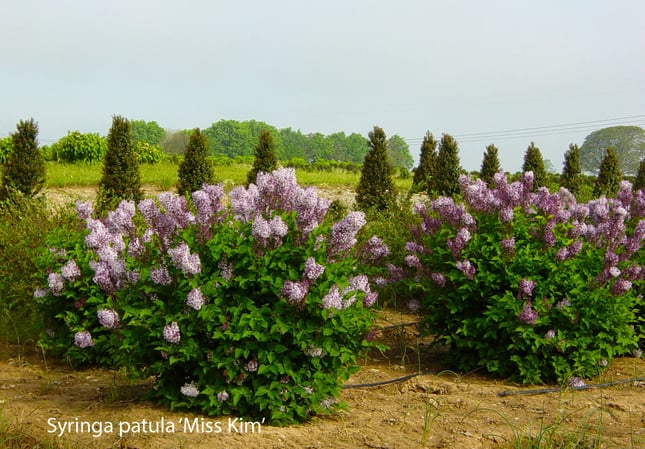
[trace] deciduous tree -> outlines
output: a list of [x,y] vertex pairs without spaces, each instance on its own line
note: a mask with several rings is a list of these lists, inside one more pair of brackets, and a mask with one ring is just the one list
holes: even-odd
[[640,161],[639,167],[633,186],[633,190],[639,190],[645,188],[645,159],[644,159]]
[[645,156],[645,130],[637,126],[615,126],[598,130],[593,132],[586,137],[583,144],[580,148],[580,154],[582,170],[588,173],[597,173],[602,162],[605,157],[607,148],[612,147],[615,151],[616,156],[619,163],[619,167],[625,174],[632,175],[636,173],[638,169],[639,163]]
[[404,168],[409,169],[413,168],[414,160],[410,152],[408,143],[400,136],[396,134],[387,139],[387,153],[390,164],[395,168]]

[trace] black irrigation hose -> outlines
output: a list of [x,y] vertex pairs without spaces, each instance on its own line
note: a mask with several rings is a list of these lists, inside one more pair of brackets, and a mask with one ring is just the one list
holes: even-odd
[[[600,388],[606,388],[618,385],[640,382],[645,382],[645,378],[641,377],[603,383],[586,385],[577,387],[563,387],[547,388],[528,390],[504,391],[497,394],[498,397],[504,397],[516,395],[534,395],[558,392],[569,390],[575,391],[580,390],[586,390]],[[403,382],[419,376],[430,375],[437,375],[433,372],[418,372],[409,375],[377,382],[358,384],[347,384],[342,386],[342,389],[368,388],[384,386],[390,384]]]
[[361,388],[376,387],[396,383],[403,382],[413,378],[422,375],[427,375],[435,373],[415,373],[401,377],[378,382],[359,384],[347,384],[342,386],[342,389],[350,389]]
[[549,388],[529,390],[505,391],[498,393],[498,397],[503,397],[515,395],[534,395],[557,392],[561,392],[567,390],[585,390],[599,388],[605,388],[622,384],[632,383],[645,381],[645,378],[631,378],[633,379],[628,379],[604,383],[586,385],[575,387],[565,387]]
[[422,323],[420,322],[411,322],[407,323],[403,323],[392,325],[377,328],[377,330],[382,331],[390,330],[395,329],[412,326],[417,326]]
[[[645,382],[645,378],[634,378],[598,384],[593,384],[576,387],[559,387],[528,390],[508,391],[504,391],[497,394],[498,397],[504,397],[516,395],[534,395],[565,391],[566,390],[585,390],[599,388],[604,388],[624,384],[640,382]],[[419,372],[404,376],[383,381],[370,383],[358,384],[349,384],[343,385],[342,389],[368,388],[381,386],[403,382],[422,375],[437,375],[433,372],[427,372],[425,373]]]

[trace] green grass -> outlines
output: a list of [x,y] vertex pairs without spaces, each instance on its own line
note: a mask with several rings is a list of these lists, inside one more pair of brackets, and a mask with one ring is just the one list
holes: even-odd
[[[45,188],[88,187],[98,186],[102,175],[102,164],[67,164],[55,162],[48,162],[46,166],[46,177]],[[360,173],[347,171],[342,169],[333,169],[329,171],[318,171],[296,170],[297,182],[304,186],[337,187],[352,188],[359,184]],[[140,165],[141,184],[155,186],[162,190],[174,190],[177,184],[178,176],[178,165],[170,161],[164,161],[156,164],[144,164]],[[235,164],[216,166],[214,168],[216,182],[222,182],[227,189],[246,183],[246,176],[251,167],[249,164],[235,163]],[[412,179],[401,179],[397,177],[393,179],[398,189],[404,192],[408,191],[411,185]]]

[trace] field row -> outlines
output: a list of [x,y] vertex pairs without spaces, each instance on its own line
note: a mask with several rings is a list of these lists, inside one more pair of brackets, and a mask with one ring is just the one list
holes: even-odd
[[[66,164],[54,162],[48,162],[46,166],[46,179],[45,188],[85,187],[98,185],[102,172],[102,164]],[[342,169],[334,169],[327,171],[312,171],[296,169],[296,173],[299,184],[304,185],[335,186],[353,188],[358,184],[360,173],[347,171]],[[164,190],[172,190],[176,187],[178,178],[178,165],[169,161],[165,161],[155,164],[144,164],[140,165],[141,183],[145,185],[154,185]],[[229,187],[245,183],[247,173],[252,166],[246,164],[232,164],[214,167],[215,181],[223,183],[225,187]],[[395,183],[398,188],[405,191],[409,190],[412,182],[411,178],[406,179],[394,178]]]

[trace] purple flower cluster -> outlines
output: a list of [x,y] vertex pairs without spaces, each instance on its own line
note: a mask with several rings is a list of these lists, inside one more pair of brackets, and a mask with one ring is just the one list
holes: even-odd
[[447,244],[449,248],[452,252],[454,258],[458,259],[462,251],[470,240],[471,238],[471,234],[467,227],[460,227],[457,231],[456,235],[454,239],[448,238],[447,240]]
[[109,329],[115,329],[119,327],[119,317],[117,312],[113,309],[100,309],[97,313],[97,317],[100,324],[105,327]]
[[288,234],[288,226],[279,215],[275,215],[270,221],[265,220],[262,215],[258,214],[253,221],[252,226],[252,236],[259,244],[259,248],[268,248],[270,240],[277,246],[282,245],[282,239]]
[[315,258],[309,256],[305,262],[303,271],[302,280],[296,281],[287,280],[285,281],[281,290],[281,296],[291,303],[298,306],[302,306],[305,298],[309,290],[309,286],[315,282],[325,271],[325,267],[322,265],[317,263]]
[[468,280],[473,280],[475,276],[476,272],[475,268],[469,260],[465,260],[461,261],[457,261],[456,264],[457,269],[458,269],[465,275]]
[[360,211],[350,211],[344,219],[332,225],[331,233],[328,239],[328,247],[327,245],[328,258],[332,258],[344,253],[353,247],[357,241],[355,237],[358,232],[366,223],[365,214]]
[[372,236],[365,244],[362,250],[362,257],[365,262],[372,263],[377,263],[384,258],[388,256],[390,252],[388,247],[386,243],[380,238],[376,236]]
[[191,382],[192,383],[185,383],[180,389],[181,394],[188,397],[196,397],[198,396],[200,392],[195,383]]
[[308,356],[314,358],[322,358],[326,355],[325,354],[322,348],[317,347],[312,344],[310,344],[306,350],[303,352]]
[[536,281],[525,279],[521,279],[519,283],[519,289],[518,298],[533,298],[533,291],[536,285]]
[[[94,272],[93,281],[96,284],[107,294],[111,294],[123,288],[128,284],[128,280],[125,261],[123,255],[125,248],[125,244],[123,236],[115,224],[111,229],[101,221],[90,218],[86,218],[86,226],[89,231],[85,238],[86,247],[96,253],[98,257],[98,261],[91,261],[90,266]],[[126,210],[124,202],[122,204]]]
[[341,310],[349,307],[357,301],[356,293],[363,292],[363,306],[370,307],[375,303],[378,297],[378,293],[371,291],[367,275],[359,275],[354,277],[349,278],[349,285],[345,287],[341,290],[337,285],[334,285],[325,296],[322,301],[323,308]]
[[77,216],[82,220],[86,220],[92,216],[93,212],[93,207],[90,201],[84,202],[78,201],[76,202],[76,206]]
[[[237,187],[229,193],[231,208],[236,218],[245,222],[250,222],[260,215],[268,217],[273,216],[275,212],[296,213],[296,223],[303,239],[313,231],[322,221],[329,207],[329,201],[319,198],[316,189],[312,187],[304,189],[297,184],[295,172],[292,168],[282,168],[270,173],[259,173],[256,179],[256,184],[250,184],[248,188]],[[275,232],[279,232],[276,224]]]
[[582,379],[578,377],[572,377],[569,381],[569,386],[572,388],[582,388],[586,387],[586,382]]
[[179,344],[181,337],[180,329],[177,322],[173,322],[168,325],[164,326],[163,331],[163,338],[169,343],[175,344]]
[[301,305],[308,292],[308,284],[304,282],[298,281],[294,282],[286,279],[281,290],[281,295],[289,302],[295,305]]
[[222,258],[218,263],[218,267],[220,270],[220,274],[223,279],[230,282],[233,277],[233,267],[232,263],[228,262],[226,258]]
[[202,293],[200,288],[196,287],[189,292],[187,296],[186,305],[191,308],[195,310],[199,311],[206,301],[205,297]]
[[181,270],[186,275],[195,275],[201,273],[201,262],[198,254],[191,254],[190,249],[185,242],[181,242],[180,244],[167,250],[168,254],[176,268]]
[[314,282],[324,273],[325,267],[317,263],[313,257],[309,257],[305,262],[303,276],[306,282]]
[[536,311],[532,309],[532,304],[530,300],[529,300],[522,310],[518,316],[519,320],[527,324],[533,324],[538,320],[539,315]]
[[196,215],[195,220],[200,230],[201,235],[205,240],[209,239],[212,235],[211,227],[215,224],[220,223],[227,217],[223,207],[222,202],[224,195],[224,190],[221,183],[216,185],[204,184],[200,190],[191,193],[191,198],[196,210]]
[[153,283],[160,285],[169,285],[173,282],[167,269],[164,265],[158,267],[154,267],[150,269],[150,278]]
[[135,202],[131,201],[123,200],[114,211],[108,212],[107,221],[107,225],[110,232],[114,234],[119,233],[124,234],[128,234],[134,231],[135,227],[132,219],[136,212]]
[[48,285],[51,292],[54,296],[60,296],[60,295],[64,289],[64,278],[61,274],[55,273],[50,273],[48,276]]
[[244,364],[244,366],[245,370],[249,372],[256,372],[258,369],[259,365],[257,360],[253,359]]
[[64,279],[69,281],[73,281],[77,278],[81,276],[80,269],[74,260],[70,260],[61,267],[61,273]]
[[75,333],[74,338],[74,344],[78,347],[82,349],[95,346],[93,341],[92,337],[89,331],[83,330]]
[[436,272],[435,272],[430,275],[433,282],[439,286],[443,288],[446,284],[446,279],[444,275],[440,273]]

